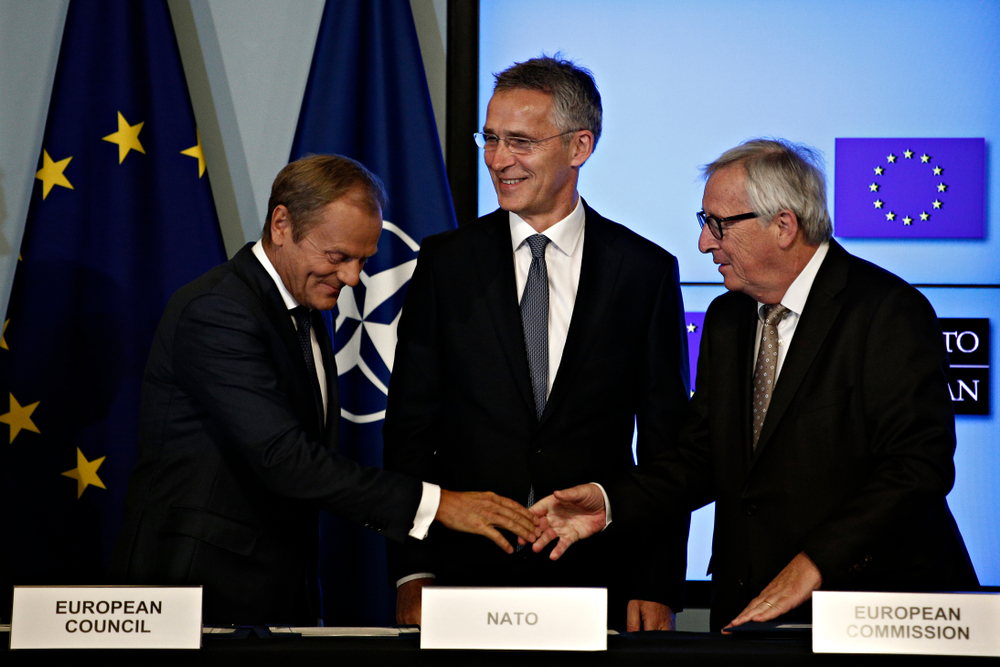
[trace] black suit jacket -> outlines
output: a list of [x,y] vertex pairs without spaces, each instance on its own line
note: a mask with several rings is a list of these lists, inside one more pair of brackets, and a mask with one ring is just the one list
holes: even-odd
[[158,330],[144,375],[140,421],[140,457],[129,483],[124,526],[116,549],[114,570],[129,583],[204,585],[205,623],[314,623],[319,614],[317,583],[317,510],[322,508],[402,541],[408,533],[421,495],[421,482],[379,470],[366,468],[336,454],[339,411],[336,368],[330,342],[319,316],[313,318],[322,349],[328,385],[328,418],[324,427],[291,317],[275,284],[247,245],[231,260],[178,291],[169,303]]
[[[686,413],[688,379],[686,340],[676,261],[668,252],[587,208],[581,276],[572,319],[560,364],[541,422],[536,417],[517,295],[508,213],[500,210],[458,229],[425,239],[408,292],[400,324],[384,431],[386,467],[458,490],[489,491],[525,502],[532,484],[537,498],[578,483],[608,481],[614,472],[633,467],[632,442],[634,424],[638,421],[638,453],[640,461],[673,446]],[[390,580],[418,572],[433,572],[442,584],[479,585],[609,585],[623,597],[654,600],[680,607],[686,560],[687,514],[651,544],[640,543],[608,545],[602,535],[555,564],[528,549],[510,557],[485,540],[433,528],[427,540],[390,546]],[[624,604],[613,612],[624,617]]]
[[[954,482],[954,416],[947,385],[947,358],[938,321],[926,298],[898,277],[850,255],[833,240],[811,289],[782,368],[756,450],[752,448],[750,408],[756,326],[756,301],[735,291],[715,299],[706,315],[691,417],[679,448],[669,451],[647,469],[613,484],[609,493],[613,515],[625,525],[642,522],[662,512],[662,505],[684,499],[691,508],[716,501],[712,567],[713,580],[712,627],[718,629],[730,621],[802,550],[821,569],[824,589],[917,591],[974,589],[978,583],[945,499]],[[808,605],[797,614],[808,617]]]

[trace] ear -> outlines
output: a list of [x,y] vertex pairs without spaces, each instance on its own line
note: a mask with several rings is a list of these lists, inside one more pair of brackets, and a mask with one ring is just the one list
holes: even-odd
[[793,245],[799,235],[799,222],[796,214],[792,211],[788,209],[783,209],[777,215],[773,224],[776,232],[779,246],[782,250],[786,250]]
[[575,137],[571,141],[571,146],[572,155],[571,166],[576,167],[582,166],[589,158],[594,149],[594,134],[589,130],[583,130],[577,132]]
[[283,205],[277,205],[273,210],[270,222],[271,238],[273,245],[280,246],[292,241],[291,220],[288,209]]

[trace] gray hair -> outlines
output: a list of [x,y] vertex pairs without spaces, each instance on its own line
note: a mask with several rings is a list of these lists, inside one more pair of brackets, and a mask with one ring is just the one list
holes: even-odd
[[702,172],[706,179],[719,170],[734,165],[742,165],[746,173],[746,190],[750,204],[766,226],[783,209],[791,210],[796,214],[806,242],[816,246],[832,237],[832,223],[827,209],[825,180],[822,155],[815,149],[780,139],[753,139],[727,151],[712,163],[703,167]]
[[538,90],[554,97],[554,123],[563,132],[586,129],[593,133],[595,149],[601,134],[602,126],[602,108],[601,97],[591,71],[564,58],[558,53],[553,56],[543,55],[514,65],[499,73],[494,73],[495,80],[494,93],[515,89]]

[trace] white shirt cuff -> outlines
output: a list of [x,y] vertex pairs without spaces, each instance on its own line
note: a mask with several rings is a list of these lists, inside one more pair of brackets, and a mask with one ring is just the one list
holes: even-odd
[[421,497],[409,536],[422,540],[427,536],[430,527],[436,515],[440,502],[441,489],[437,485],[425,482],[421,482],[423,488]]
[[612,520],[612,515],[609,498],[603,486],[596,482],[592,484],[597,486],[601,491],[603,496],[606,515],[606,520],[605,529],[611,524]]
[[426,578],[431,579],[436,579],[435,575],[431,573],[416,573],[400,578],[396,583],[396,587],[397,589],[407,582],[414,580]]

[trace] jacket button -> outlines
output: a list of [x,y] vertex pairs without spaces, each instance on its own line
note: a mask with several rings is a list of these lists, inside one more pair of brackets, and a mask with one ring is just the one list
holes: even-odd
[[751,504],[747,506],[747,514],[750,516],[754,516],[757,512],[758,509],[756,505],[752,504]]

